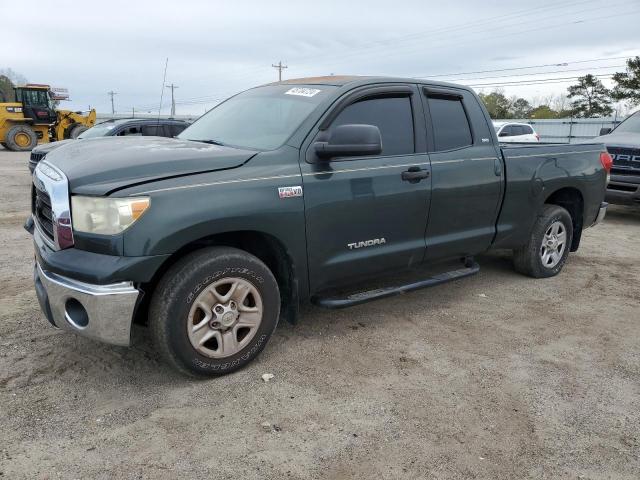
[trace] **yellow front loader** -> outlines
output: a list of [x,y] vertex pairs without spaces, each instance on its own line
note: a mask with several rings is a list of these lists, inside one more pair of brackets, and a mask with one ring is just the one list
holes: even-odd
[[0,102],[0,144],[5,148],[15,151],[27,151],[33,149],[37,144],[66,139],[75,138],[81,133],[95,124],[96,116],[95,110],[91,110],[87,115],[66,110],[55,110],[49,85],[29,84],[22,87],[15,87],[16,102]]

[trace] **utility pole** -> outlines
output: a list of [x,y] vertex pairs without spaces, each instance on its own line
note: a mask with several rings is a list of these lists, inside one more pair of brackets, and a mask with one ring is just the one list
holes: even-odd
[[277,69],[278,71],[279,82],[283,81],[282,80],[282,71],[287,68],[289,68],[287,66],[282,64],[282,60],[281,62],[280,60],[278,64],[272,64],[272,67]]
[[111,97],[112,115],[115,114],[114,101],[114,97],[117,93],[118,92],[110,91],[106,93]]
[[132,118],[135,118],[135,107],[132,107]]
[[174,117],[175,115],[175,106],[174,89],[180,88],[179,87],[173,84],[173,83],[169,85],[165,85],[165,88],[170,88],[171,90],[171,116]]

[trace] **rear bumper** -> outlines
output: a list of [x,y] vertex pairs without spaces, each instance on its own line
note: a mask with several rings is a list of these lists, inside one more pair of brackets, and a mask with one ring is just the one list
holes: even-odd
[[612,174],[610,181],[607,187],[606,196],[606,200],[611,203],[628,205],[635,204],[640,204],[640,175],[630,175]]
[[591,226],[595,226],[602,222],[604,220],[608,206],[608,202],[602,202],[599,209],[598,214],[594,222]]
[[54,326],[106,343],[124,346],[130,345],[130,335],[135,309],[140,292],[129,282],[123,282],[105,285],[95,285],[82,282],[50,272],[44,271],[37,262],[34,268],[34,284],[40,307],[47,318]]

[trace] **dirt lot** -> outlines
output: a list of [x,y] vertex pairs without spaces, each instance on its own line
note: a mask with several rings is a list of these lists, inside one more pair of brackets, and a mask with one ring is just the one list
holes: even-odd
[[[29,235],[21,227],[29,211],[27,154],[0,151],[0,260],[0,478],[20,479],[91,478],[463,478],[518,479],[529,478],[638,479],[640,470],[640,209],[612,207],[604,225],[586,231],[580,251],[573,255],[560,277],[537,281],[514,274],[508,256],[496,254],[479,258],[481,274],[462,281],[342,311],[306,310],[299,326],[281,325],[264,353],[244,371],[218,379],[199,381],[183,378],[159,364],[143,328],[136,331],[133,349],[107,346],[54,330],[40,315],[32,285],[32,249]],[[266,371],[276,376],[267,384],[260,379]]]

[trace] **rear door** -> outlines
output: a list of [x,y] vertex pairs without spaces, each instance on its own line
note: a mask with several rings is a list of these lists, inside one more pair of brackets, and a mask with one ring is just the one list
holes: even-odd
[[[423,261],[425,246],[424,233],[427,221],[430,191],[429,158],[426,152],[425,122],[418,90],[414,84],[382,87],[368,87],[349,94],[347,99],[343,98],[326,116],[333,117],[328,131],[341,124],[367,124],[377,126],[381,131],[383,151],[379,155],[341,158],[318,162],[313,149],[314,136],[306,145],[306,161],[300,162],[303,178],[310,285],[313,293],[329,287],[349,283],[366,276],[404,268]],[[425,179],[413,182],[403,180],[402,173],[409,170],[425,170]]]
[[426,109],[429,136],[428,141],[432,173],[432,188],[430,214],[426,235],[426,260],[434,260],[474,254],[484,251],[490,246],[495,233],[495,224],[502,194],[503,180],[502,160],[492,141],[493,137],[486,118],[475,97],[469,91],[437,87],[424,87],[422,96]]

